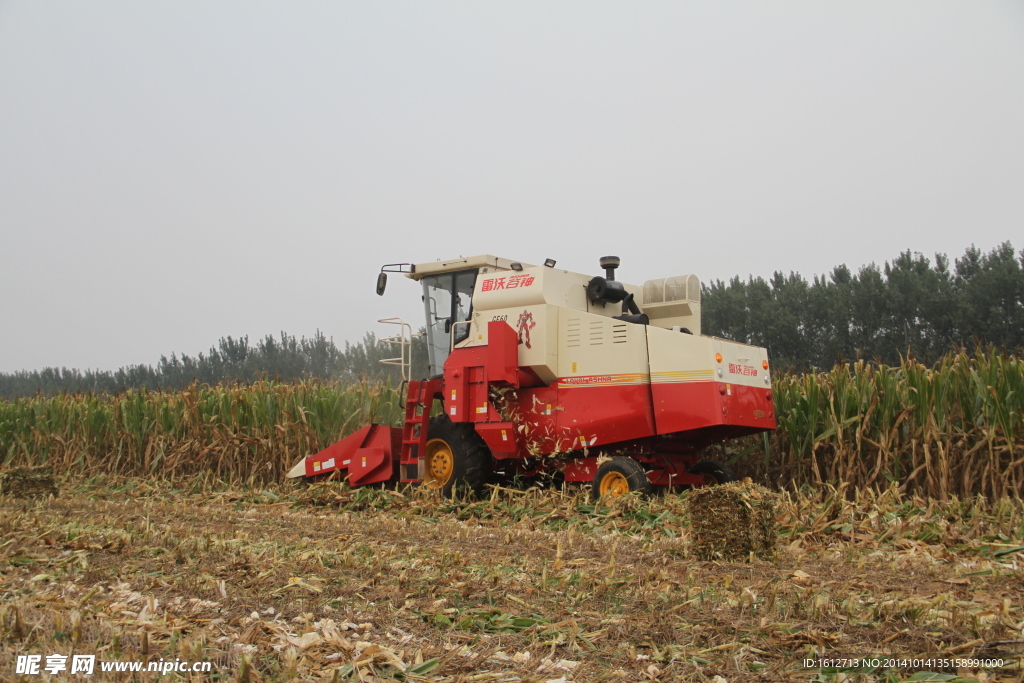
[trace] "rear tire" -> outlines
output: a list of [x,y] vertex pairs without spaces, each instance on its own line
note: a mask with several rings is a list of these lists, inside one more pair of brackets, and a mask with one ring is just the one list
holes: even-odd
[[598,501],[603,497],[613,498],[623,496],[633,492],[637,492],[646,497],[652,493],[653,487],[646,473],[638,461],[630,457],[624,456],[616,456],[602,463],[597,471],[592,488],[592,496],[594,501]]
[[736,477],[726,465],[720,462],[711,460],[704,460],[697,463],[689,469],[689,473],[694,474],[700,474],[704,475],[704,486],[711,486],[736,481]]
[[423,483],[424,487],[440,491],[445,498],[457,493],[468,493],[476,495],[482,492],[491,470],[491,454],[483,440],[476,432],[471,423],[452,423],[446,414],[431,417],[428,427],[428,437],[425,453],[426,474]]

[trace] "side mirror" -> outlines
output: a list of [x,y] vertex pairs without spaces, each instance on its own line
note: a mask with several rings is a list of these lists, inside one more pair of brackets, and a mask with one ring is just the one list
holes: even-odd
[[384,272],[380,272],[377,279],[376,289],[376,293],[380,296],[384,294],[386,288],[387,282],[387,274]]

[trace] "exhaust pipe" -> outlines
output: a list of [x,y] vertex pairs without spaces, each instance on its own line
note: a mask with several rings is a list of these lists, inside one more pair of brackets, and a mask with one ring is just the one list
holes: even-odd
[[599,262],[601,267],[605,269],[606,275],[606,279],[610,281],[615,281],[615,277],[614,273],[615,269],[619,267],[620,263],[620,258],[616,256],[604,256],[606,257],[601,257]]
[[605,269],[606,277],[597,276],[591,279],[587,286],[587,295],[591,303],[598,304],[616,303],[621,302],[624,310],[628,310],[632,315],[613,316],[614,318],[637,324],[649,324],[648,316],[642,314],[634,299],[633,295],[627,292],[622,284],[615,281],[615,270],[620,266],[620,258],[616,256],[606,256],[599,259],[600,266]]

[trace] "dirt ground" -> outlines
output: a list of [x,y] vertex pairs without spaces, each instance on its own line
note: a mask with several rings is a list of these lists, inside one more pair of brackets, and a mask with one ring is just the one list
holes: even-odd
[[[130,674],[98,671],[75,680],[414,681],[598,682],[623,681],[955,680],[1020,681],[1024,672],[1024,505],[1019,501],[923,501],[889,493],[848,495],[834,490],[779,499],[776,555],[734,562],[694,560],[686,494],[594,507],[583,493],[498,490],[479,502],[438,500],[424,493],[347,489],[339,485],[257,490],[207,488],[196,484],[95,480],[62,483],[58,498],[0,497],[0,680],[43,680],[51,675],[16,674],[18,655],[91,654],[99,661],[211,662],[211,673]],[[820,670],[804,663],[821,659],[877,658],[865,666]]]

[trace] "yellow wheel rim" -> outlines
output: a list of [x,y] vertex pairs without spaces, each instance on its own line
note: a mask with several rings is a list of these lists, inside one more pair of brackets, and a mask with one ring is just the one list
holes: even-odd
[[432,439],[426,445],[426,475],[424,483],[428,488],[439,489],[449,482],[454,470],[454,455],[448,443],[442,439]]
[[599,492],[601,496],[620,497],[626,495],[630,492],[630,487],[626,476],[618,472],[612,471],[604,475],[601,480],[599,486]]

